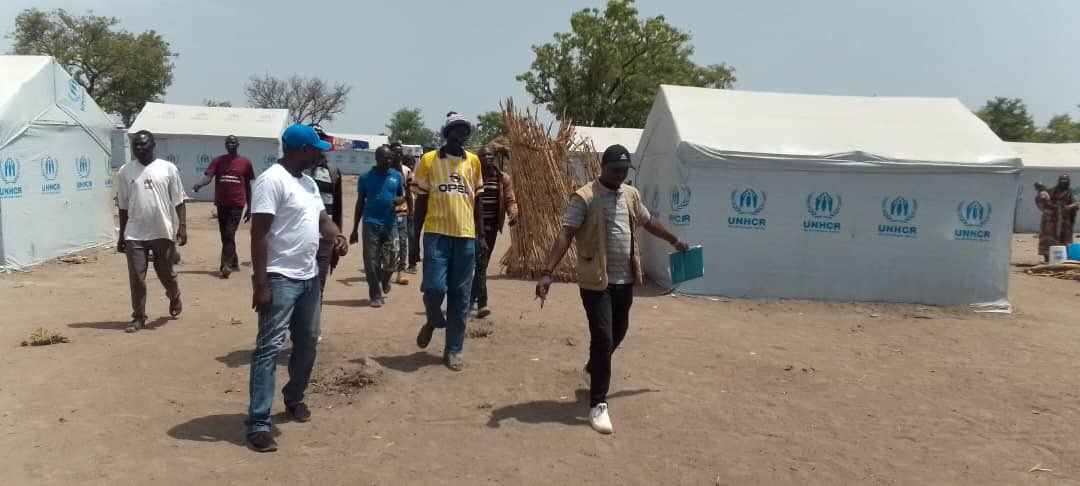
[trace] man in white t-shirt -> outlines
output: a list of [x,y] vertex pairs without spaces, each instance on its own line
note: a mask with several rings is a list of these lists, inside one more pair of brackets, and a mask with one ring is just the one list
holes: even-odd
[[176,166],[172,162],[154,158],[155,143],[153,134],[147,131],[138,131],[132,139],[132,152],[136,159],[123,165],[118,174],[117,200],[120,226],[117,251],[126,253],[134,321],[124,330],[134,332],[146,327],[146,290],[145,280],[150,254],[156,255],[153,261],[156,274],[163,285],[170,302],[169,312],[172,317],[180,316],[182,306],[176,272],[173,267],[176,253],[176,244],[185,245],[187,240],[183,186]]
[[286,129],[282,137],[284,156],[278,163],[265,170],[254,182],[252,204],[251,249],[253,272],[253,307],[258,313],[258,333],[250,371],[250,405],[246,424],[248,442],[253,451],[274,452],[278,447],[272,436],[270,416],[275,389],[275,366],[288,330],[293,346],[288,368],[290,380],[282,390],[287,414],[299,423],[311,420],[311,412],[303,401],[315,360],[320,325],[321,291],[317,259],[320,237],[333,240],[335,252],[342,257],[347,253],[348,241],[327,213],[317,185],[305,172],[318,164],[323,152],[332,146],[321,139],[311,126],[293,125]]

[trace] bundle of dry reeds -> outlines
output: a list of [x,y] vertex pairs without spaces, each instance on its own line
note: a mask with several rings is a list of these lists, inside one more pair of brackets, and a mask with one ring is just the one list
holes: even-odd
[[[588,170],[594,176],[599,173],[599,159],[589,142],[587,148],[574,139],[573,122],[563,119],[554,133],[551,126],[546,127],[538,120],[537,111],[519,111],[510,98],[501,107],[507,134],[501,141],[510,155],[506,168],[513,178],[520,211],[516,225],[511,230],[511,246],[501,262],[507,274],[514,277],[532,279],[538,278],[544,267],[547,255],[561,228],[563,213],[569,197],[577,188],[570,175],[570,152],[581,152]],[[576,250],[573,245],[553,274],[558,281],[572,281],[576,279]]]

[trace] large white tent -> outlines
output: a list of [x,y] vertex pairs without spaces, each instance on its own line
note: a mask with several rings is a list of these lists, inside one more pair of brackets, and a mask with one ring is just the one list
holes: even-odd
[[1041,182],[1048,187],[1053,187],[1061,174],[1069,174],[1073,182],[1073,193],[1080,198],[1080,143],[1051,144],[1047,143],[1009,143],[1014,151],[1022,158],[1024,167],[1020,179],[1020,189],[1014,231],[1022,233],[1033,233],[1039,231],[1041,214],[1035,205],[1034,196],[1034,183]]
[[388,143],[386,136],[378,135],[349,134],[345,133],[327,133],[337,139],[343,139],[354,143],[357,148],[337,147],[332,151],[326,153],[327,159],[331,166],[338,168],[344,175],[360,175],[374,166],[374,151],[380,146]]
[[[288,122],[288,110],[197,106],[147,103],[127,132],[131,134],[146,129],[155,135],[157,157],[171,161],[177,165],[185,187],[189,187],[201,179],[214,157],[225,153],[224,138],[234,134],[240,142],[239,154],[251,160],[256,174],[275,163],[281,156],[281,145],[280,138]],[[188,196],[196,200],[213,201],[214,193],[213,184],[196,193],[189,192]]]
[[[685,241],[704,246],[706,276],[683,284],[677,289],[683,293],[759,298],[791,298],[842,301],[902,302],[947,305],[1005,302],[1007,291],[1012,223],[1021,160],[957,99],[817,96],[662,86],[655,101],[635,157],[640,165],[636,181],[650,210]],[[648,236],[643,242],[646,270],[658,282],[670,285],[668,245]]]
[[112,173],[109,165],[111,132],[115,124],[53,58],[41,56],[0,56],[0,142],[0,271],[18,270],[62,255],[115,241],[115,230],[112,217]]
[[[621,128],[574,126],[575,142],[583,144],[591,143],[596,153],[602,154],[609,146],[617,144],[622,145],[628,149],[631,153],[635,152],[642,134],[644,130],[635,128]],[[582,153],[570,153],[571,163],[568,168],[570,177],[577,183],[583,183],[591,180],[593,176],[586,168]]]

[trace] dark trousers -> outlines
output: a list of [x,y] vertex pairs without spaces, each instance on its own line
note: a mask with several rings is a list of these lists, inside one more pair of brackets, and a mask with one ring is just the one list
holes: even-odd
[[421,259],[420,238],[419,231],[413,219],[410,216],[407,220],[408,234],[409,239],[408,244],[408,268],[415,268],[417,264]]
[[318,276],[320,284],[320,292],[324,291],[326,281],[332,272],[333,248],[334,241],[331,239],[320,238],[319,245],[316,256],[318,268]]
[[236,250],[235,235],[241,222],[244,209],[243,207],[231,206],[217,205],[217,209],[219,228],[222,246],[220,265],[220,270],[239,270],[239,262]]
[[476,252],[476,263],[472,289],[472,301],[476,303],[479,308],[487,307],[488,301],[487,280],[486,275],[491,256],[494,251],[494,247],[498,236],[498,232],[493,223],[484,222],[484,238],[487,245],[487,251],[482,251],[478,248]]
[[605,402],[610,384],[612,355],[624,339],[629,326],[629,315],[633,300],[633,284],[611,285],[604,291],[580,290],[581,298],[588,319],[591,339],[590,344],[590,358],[586,368],[590,375],[591,386],[590,393],[590,408]]
[[393,272],[396,258],[393,235],[394,228],[371,223],[364,222],[362,226],[362,234],[363,256],[365,275],[369,288],[369,299],[373,302],[384,297],[383,287],[388,285]]
[[166,239],[142,241],[126,240],[126,254],[129,273],[129,280],[133,319],[147,319],[146,308],[147,289],[145,281],[151,252],[155,255],[153,266],[158,278],[166,290],[166,296],[172,301],[180,297],[177,275],[174,269],[174,257],[175,245],[173,241]]

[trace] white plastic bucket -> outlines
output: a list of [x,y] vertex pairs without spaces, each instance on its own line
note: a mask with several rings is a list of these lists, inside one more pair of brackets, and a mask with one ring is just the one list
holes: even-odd
[[1067,260],[1067,246],[1051,246],[1049,249],[1049,264],[1060,264]]

